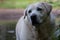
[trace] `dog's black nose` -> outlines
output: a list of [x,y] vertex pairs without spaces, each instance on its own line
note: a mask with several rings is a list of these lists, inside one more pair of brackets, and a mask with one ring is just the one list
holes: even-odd
[[38,24],[37,17],[37,15],[32,15],[31,17],[32,25],[34,25]]
[[36,15],[32,15],[31,18],[31,20],[34,20],[32,21],[36,20]]

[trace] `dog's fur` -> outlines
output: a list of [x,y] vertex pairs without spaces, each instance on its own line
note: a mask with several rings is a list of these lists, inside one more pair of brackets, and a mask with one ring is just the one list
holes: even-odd
[[[53,35],[55,30],[54,23],[54,18],[53,14],[51,15],[50,13],[52,9],[52,6],[50,4],[46,3],[37,3],[33,4],[27,7],[24,13],[24,14],[19,20],[16,27],[16,40],[53,40],[54,36],[55,35]],[[36,18],[33,17],[37,16],[36,17]],[[36,8],[39,7],[38,9]],[[34,15],[36,16],[33,16]],[[32,17],[31,18],[31,16],[32,16]],[[33,18],[34,18],[34,19],[33,20]]]

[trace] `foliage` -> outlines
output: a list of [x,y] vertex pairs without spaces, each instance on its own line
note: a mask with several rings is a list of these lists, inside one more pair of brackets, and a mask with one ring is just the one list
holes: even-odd
[[57,1],[51,0],[53,1],[47,0],[7,0],[2,3],[0,3],[0,8],[26,8],[27,5],[37,2],[47,2],[51,3],[54,8],[59,8],[60,6],[60,1],[59,0]]

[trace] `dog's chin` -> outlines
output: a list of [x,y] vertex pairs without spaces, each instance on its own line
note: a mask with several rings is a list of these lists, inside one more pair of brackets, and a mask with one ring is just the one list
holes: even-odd
[[41,24],[37,21],[32,21],[32,25],[36,25]]
[[42,24],[43,21],[39,21],[41,22],[34,20],[32,20],[32,25],[38,25]]

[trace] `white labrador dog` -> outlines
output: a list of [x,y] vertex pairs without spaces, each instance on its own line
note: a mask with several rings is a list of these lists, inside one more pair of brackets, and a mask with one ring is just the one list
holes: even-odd
[[50,4],[46,3],[34,3],[36,4],[32,4],[27,7],[24,13],[24,14],[19,20],[16,26],[16,40],[52,40],[56,37],[52,37],[55,35],[53,35],[54,33],[54,29],[55,31],[54,26],[54,16],[50,14],[51,10],[52,10],[52,6]]

